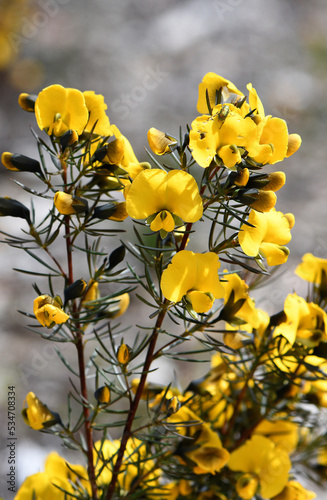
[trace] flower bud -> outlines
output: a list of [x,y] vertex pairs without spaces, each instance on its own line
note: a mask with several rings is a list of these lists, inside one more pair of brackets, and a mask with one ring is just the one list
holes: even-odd
[[177,140],[161,131],[152,127],[148,130],[147,136],[150,148],[157,155],[163,155],[171,152],[173,147],[177,145]]
[[291,213],[287,213],[283,215],[285,216],[284,217],[288,220],[290,229],[293,228],[293,227],[295,223],[295,218],[293,214]]
[[119,264],[124,260],[126,252],[125,246],[123,245],[120,246],[114,250],[113,250],[109,256],[109,264],[105,271],[108,272],[118,265]]
[[76,131],[71,129],[66,132],[60,137],[60,143],[62,147],[63,151],[64,150],[69,146],[71,146],[77,143],[78,141],[78,135]]
[[116,202],[114,203],[116,208],[115,209],[114,213],[109,217],[109,219],[117,222],[121,222],[125,220],[128,216],[128,214],[126,208],[126,203],[125,201],[123,202]]
[[258,211],[263,212],[268,212],[275,206],[277,199],[277,197],[273,191],[269,190],[267,191],[259,190],[258,194],[253,196],[256,198],[254,202],[250,203],[249,204],[252,208]]
[[130,298],[128,292],[123,294],[116,297],[112,300],[113,303],[109,305],[106,311],[105,312],[106,317],[110,319],[113,319],[118,317],[125,313],[128,307],[130,302]]
[[29,392],[26,397],[24,404],[27,403],[27,408],[23,408],[22,413],[23,418],[26,424],[30,426],[33,430],[40,430],[44,428],[49,427],[61,422],[60,416],[56,413],[49,410],[47,406],[42,403],[35,395],[33,392]]
[[69,317],[62,309],[62,304],[61,299],[57,296],[54,298],[46,294],[38,297],[34,300],[34,304],[33,308],[34,314],[36,318],[42,326],[46,326],[48,328],[52,328],[56,324],[61,324],[67,321]]
[[238,174],[234,180],[234,184],[237,186],[246,186],[248,182],[249,178],[249,171],[247,168],[243,168]]
[[1,159],[3,164],[8,170],[15,171],[23,171],[37,173],[41,173],[41,169],[40,164],[38,161],[21,154],[13,154],[9,152],[3,152]]
[[286,157],[288,157],[295,153],[299,148],[301,146],[302,140],[299,134],[290,134],[288,137],[288,145],[287,150]]
[[117,351],[117,358],[118,362],[122,365],[127,365],[130,360],[133,350],[126,344],[121,344]]
[[99,404],[108,404],[110,401],[110,392],[109,388],[105,385],[96,390],[94,394],[95,399],[97,400]]
[[116,204],[112,203],[107,203],[101,206],[95,207],[92,217],[92,219],[96,218],[98,219],[105,220],[112,216],[115,213],[116,209]]
[[30,212],[28,208],[17,200],[12,199],[8,197],[3,197],[5,198],[0,198],[0,216],[9,216],[23,218],[27,221],[29,225],[31,225]]
[[241,476],[238,480],[236,484],[236,489],[237,493],[242,499],[247,500],[251,500],[254,496],[258,488],[259,483],[257,478],[253,475],[248,473]]
[[88,308],[86,309],[90,309],[95,306],[92,302],[97,300],[100,298],[100,294],[98,288],[98,282],[93,282],[93,280],[91,280],[88,285],[88,288],[86,293],[82,301],[83,307]]
[[71,195],[71,194],[60,191],[55,193],[54,199],[54,203],[58,211],[63,215],[68,215],[84,213],[88,210],[88,206],[87,201],[80,198],[76,196]]
[[280,171],[278,172],[273,172],[269,174],[268,175],[268,182],[265,186],[261,187],[261,190],[265,191],[269,191],[270,190],[274,192],[278,191],[281,187],[283,187],[286,181],[286,176],[284,172]]
[[165,404],[166,409],[170,417],[173,413],[177,413],[181,406],[181,402],[179,400],[177,396],[174,396],[170,399],[166,399]]
[[18,99],[18,103],[23,110],[30,112],[34,112],[35,108],[35,104],[37,97],[37,95],[29,94],[25,93],[21,93]]
[[121,137],[114,140],[107,145],[106,152],[105,156],[100,160],[104,163],[108,163],[111,165],[119,165],[121,162],[123,158],[125,150],[125,146],[124,139]]
[[79,279],[73,283],[64,290],[64,307],[65,307],[68,301],[80,297],[83,293],[86,287],[86,283],[83,279]]

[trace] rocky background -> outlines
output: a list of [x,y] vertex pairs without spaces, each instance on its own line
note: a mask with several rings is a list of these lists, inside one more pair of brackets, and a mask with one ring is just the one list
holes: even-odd
[[[245,92],[247,83],[252,82],[264,104],[266,113],[285,118],[290,132],[298,132],[304,140],[300,151],[281,165],[275,165],[272,170],[284,169],[287,176],[287,184],[278,194],[277,210],[294,213],[296,218],[289,262],[279,271],[280,279],[258,293],[257,304],[272,314],[282,307],[285,296],[294,289],[305,294],[306,286],[293,275],[294,268],[306,251],[327,259],[326,199],[327,195],[326,154],[327,81],[327,3],[323,0],[278,0],[267,2],[256,0],[95,0],[57,0],[17,1],[18,8],[6,16],[11,2],[0,0],[1,21],[0,26],[0,150],[37,156],[36,147],[28,126],[37,127],[33,115],[23,112],[16,103],[19,92],[38,93],[43,87],[55,83],[103,94],[108,105],[109,117],[129,139],[140,161],[148,159],[145,152],[147,130],[153,126],[176,136],[180,125],[190,124],[196,116],[197,87],[205,73],[213,71],[229,79]],[[26,392],[33,391],[53,409],[60,409],[67,389],[67,376],[51,344],[42,341],[26,328],[27,321],[17,310],[31,311],[34,297],[30,279],[12,271],[13,267],[30,268],[36,265],[22,252],[0,244],[0,309],[1,327],[0,346],[2,355],[0,367],[0,422],[5,426],[2,435],[6,436],[7,385],[15,385],[17,398],[18,480],[41,469],[44,457],[51,449],[58,449],[58,441],[28,429],[19,416]],[[11,196],[30,206],[29,196],[11,181],[11,174],[2,167],[0,171],[1,196]],[[183,389],[189,378],[186,368],[182,363],[175,366],[167,365],[165,384],[176,376]],[[21,221],[3,217],[0,221],[0,231],[19,231]],[[137,300],[132,296],[130,314],[124,317],[124,325],[133,324],[133,318],[140,315]],[[7,468],[7,450],[2,436],[2,456],[0,469],[5,475]],[[40,213],[48,208],[41,202],[36,208]],[[18,180],[29,182],[30,176],[20,175]],[[200,376],[209,365],[199,365]],[[69,358],[71,349],[69,345],[64,351]],[[73,462],[79,459],[71,455],[65,455]],[[323,491],[318,499],[327,498]]]

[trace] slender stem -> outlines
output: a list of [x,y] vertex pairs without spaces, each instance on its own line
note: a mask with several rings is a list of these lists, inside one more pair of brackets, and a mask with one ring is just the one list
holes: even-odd
[[[78,359],[79,374],[81,393],[83,404],[83,409],[84,427],[86,443],[86,452],[88,463],[87,469],[90,482],[93,500],[98,500],[95,471],[93,460],[93,444],[92,429],[89,409],[86,403],[88,400],[88,394],[86,381],[84,351],[83,332],[79,327],[79,322],[77,321],[76,327],[77,329],[77,333],[75,339],[75,343],[77,351]],[[73,271],[72,244],[70,236],[68,236],[70,231],[70,216],[66,214],[64,218],[66,241],[66,247],[68,271],[68,286],[74,282]],[[67,179],[66,164],[64,158],[61,158],[61,163],[63,171],[62,175],[66,190]],[[73,305],[73,316],[75,320],[78,320],[79,313],[78,313],[75,302]]]
[[112,477],[107,493],[106,500],[110,500],[113,496],[118,477],[127,443],[132,434],[131,430],[134,419],[144,388],[147,377],[153,358],[156,343],[159,332],[166,313],[169,302],[165,299],[162,309],[157,318],[157,320],[153,330],[142,372],[141,378],[133,401],[132,402],[121,440],[121,445],[118,453],[116,462],[113,470]]

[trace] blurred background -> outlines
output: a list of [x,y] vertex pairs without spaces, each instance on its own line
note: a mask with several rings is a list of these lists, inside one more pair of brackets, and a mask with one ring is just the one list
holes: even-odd
[[[304,253],[311,252],[318,257],[327,258],[326,200],[327,196],[326,151],[327,96],[327,3],[323,0],[278,0],[264,3],[258,0],[94,0],[0,0],[0,150],[37,157],[37,150],[29,127],[36,127],[34,114],[23,112],[16,101],[20,92],[37,93],[43,88],[54,83],[102,94],[108,106],[109,118],[129,139],[139,160],[146,161],[147,130],[153,126],[177,137],[180,125],[190,124],[196,116],[197,88],[206,72],[212,71],[226,77],[246,94],[246,83],[252,82],[263,102],[266,113],[286,119],[290,132],[298,133],[304,138],[300,151],[281,165],[275,164],[270,170],[285,170],[287,183],[278,194],[277,210],[294,213],[296,221],[289,246],[291,253],[288,263],[284,266],[279,281],[258,294],[257,304],[271,314],[280,310],[287,294],[295,290],[305,293],[307,287],[292,273]],[[20,410],[27,392],[32,391],[48,403],[51,409],[58,410],[66,390],[67,376],[53,348],[26,329],[27,321],[17,310],[31,311],[34,297],[30,279],[12,271],[12,267],[29,268],[34,265],[29,259],[24,260],[24,253],[0,244],[0,314],[1,328],[0,345],[2,356],[0,367],[1,392],[0,399],[2,429],[0,445],[2,482],[7,469],[5,443],[6,431],[7,385],[16,386],[18,481],[43,468],[43,460],[51,449],[58,449],[58,441],[26,428],[20,416]],[[3,167],[0,171],[1,196],[11,196],[30,206],[30,196],[15,185],[11,178],[30,184],[31,177],[23,174],[13,175]],[[184,389],[189,376],[182,365],[167,366],[165,384],[176,376]],[[0,231],[20,233],[20,219],[0,218]],[[123,322],[131,325],[133,316],[140,318],[139,305],[132,295],[130,310]],[[207,365],[199,368],[200,373],[208,369]],[[41,203],[37,210],[48,209]],[[69,459],[74,463],[74,456],[65,454]],[[65,347],[68,356],[71,347]],[[322,492],[319,498],[327,498]]]

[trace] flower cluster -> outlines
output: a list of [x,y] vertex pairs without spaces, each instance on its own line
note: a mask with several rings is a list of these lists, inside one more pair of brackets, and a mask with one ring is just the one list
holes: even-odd
[[[32,391],[27,394],[22,416],[30,428],[58,436],[66,447],[80,451],[87,463],[73,466],[54,453],[49,455],[44,471],[26,478],[16,495],[17,500],[51,498],[58,499],[169,498],[173,500],[252,500],[310,500],[316,496],[301,484],[300,471],[307,467],[318,482],[326,473],[327,434],[318,427],[318,415],[327,404],[326,354],[327,332],[327,262],[307,253],[295,272],[312,285],[307,299],[291,291],[282,310],[270,316],[256,305],[251,292],[272,269],[287,262],[294,214],[276,211],[277,192],[286,182],[284,171],[263,171],[297,151],[302,139],[296,134],[289,134],[285,120],[267,115],[252,83],[247,85],[248,97],[227,79],[210,72],[200,82],[196,117],[181,139],[153,127],[148,132],[150,163],[138,160],[129,141],[106,115],[107,106],[102,95],[53,84],[36,95],[20,94],[19,105],[35,115],[37,126],[47,137],[37,140],[41,153],[39,160],[7,151],[2,154],[2,164],[13,173],[28,172],[36,179],[33,188],[20,184],[28,192],[44,198],[49,207],[44,216],[9,197],[0,198],[0,215],[22,218],[28,227],[23,236],[6,235],[10,244],[25,250],[44,270],[35,274],[42,284],[34,284],[34,315],[25,315],[36,320],[30,329],[52,342],[73,344],[78,359],[74,367],[59,353],[64,364],[77,378],[68,397],[67,419],[50,410]],[[155,384],[150,381],[158,359],[165,357],[187,362],[211,361],[211,370],[203,369],[199,379],[189,369],[187,386]],[[131,298],[138,306],[137,326],[124,324]],[[58,243],[67,255],[63,264],[57,254]],[[95,343],[94,353],[87,359],[86,344]],[[153,328],[143,324],[144,314],[154,321]],[[127,219],[133,224],[134,234],[128,233]],[[163,166],[156,157],[169,158]]]

